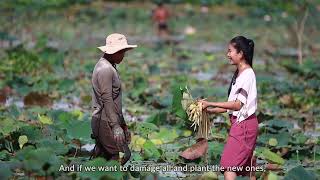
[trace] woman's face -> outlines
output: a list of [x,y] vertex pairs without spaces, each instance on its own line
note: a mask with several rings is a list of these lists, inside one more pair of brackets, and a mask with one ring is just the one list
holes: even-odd
[[240,63],[243,56],[243,54],[240,50],[240,52],[237,52],[237,51],[232,43],[229,43],[228,47],[227,56],[229,60],[229,63],[233,65],[236,65]]

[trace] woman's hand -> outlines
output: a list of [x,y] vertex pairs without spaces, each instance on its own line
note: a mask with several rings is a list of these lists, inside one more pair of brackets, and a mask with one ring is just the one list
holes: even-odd
[[198,103],[202,103],[202,109],[204,110],[209,106],[209,102],[204,99],[202,99],[198,101]]

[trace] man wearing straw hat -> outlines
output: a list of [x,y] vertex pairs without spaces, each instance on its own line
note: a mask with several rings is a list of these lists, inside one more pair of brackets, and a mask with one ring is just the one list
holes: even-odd
[[[92,128],[92,137],[97,141],[93,153],[93,157],[101,156],[108,160],[120,160],[121,164],[125,164],[129,159],[131,154],[128,145],[130,142],[131,138],[122,114],[121,89],[121,81],[116,67],[123,59],[126,51],[137,47],[137,45],[128,45],[125,35],[115,33],[110,35],[106,39],[106,45],[98,47],[104,54],[97,63],[94,68],[92,76],[92,100],[93,110],[91,126]],[[118,155],[124,153],[123,157]]]

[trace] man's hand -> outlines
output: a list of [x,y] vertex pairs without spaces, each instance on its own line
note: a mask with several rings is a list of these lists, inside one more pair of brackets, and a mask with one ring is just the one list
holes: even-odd
[[126,143],[129,144],[130,144],[131,140],[131,134],[127,126],[128,125],[125,125],[121,127],[123,128],[126,139]]
[[124,131],[126,138],[127,142],[126,140],[127,144],[130,144],[131,140],[131,134],[128,128],[125,126]]
[[118,145],[120,146],[124,144],[125,142],[125,137],[123,129],[118,125],[115,125],[112,130],[113,131],[114,139],[117,144]]

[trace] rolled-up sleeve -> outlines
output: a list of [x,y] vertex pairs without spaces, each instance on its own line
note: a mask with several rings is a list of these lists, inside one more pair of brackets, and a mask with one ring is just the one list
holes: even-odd
[[108,68],[103,68],[98,72],[97,77],[98,83],[100,87],[102,102],[104,105],[104,111],[101,113],[106,113],[106,116],[108,120],[110,126],[112,127],[116,125],[119,125],[119,119],[113,98],[112,84],[113,82],[113,73],[112,69]]
[[254,81],[250,78],[246,78],[245,80],[244,78],[240,84],[240,86],[236,87],[239,89],[237,89],[235,94],[237,95],[237,99],[244,104],[248,103],[247,102],[248,94],[251,86],[253,82]]

